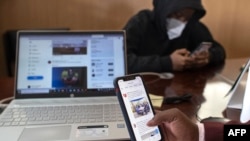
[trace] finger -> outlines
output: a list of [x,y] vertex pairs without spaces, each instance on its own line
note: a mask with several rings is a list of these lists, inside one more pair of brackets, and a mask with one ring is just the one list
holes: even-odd
[[197,60],[197,64],[208,64],[209,63],[209,59],[206,58],[204,59]]
[[155,109],[154,112],[157,113],[162,112],[159,110]]
[[205,61],[205,64],[207,64],[209,63],[209,59],[205,59],[204,63]]
[[176,118],[175,110],[177,109],[169,109],[171,110],[166,110],[158,113],[154,116],[155,117],[146,124],[149,126],[154,126],[162,124],[162,122],[171,122],[175,120]]
[[191,53],[186,49],[184,48],[180,49],[179,50],[178,48],[177,53],[185,56]]

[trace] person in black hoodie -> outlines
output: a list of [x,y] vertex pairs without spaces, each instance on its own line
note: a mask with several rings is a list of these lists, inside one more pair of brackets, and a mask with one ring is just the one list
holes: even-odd
[[[206,12],[201,3],[201,0],[153,0],[153,10],[146,9],[140,11],[130,19],[123,29],[126,31],[127,57],[128,73],[149,72],[166,72],[181,71],[189,69],[199,68],[208,65],[218,65],[224,63],[226,56],[223,46],[215,40],[207,27],[199,20],[204,16]],[[203,42],[211,42],[212,46],[207,50],[190,54]]]

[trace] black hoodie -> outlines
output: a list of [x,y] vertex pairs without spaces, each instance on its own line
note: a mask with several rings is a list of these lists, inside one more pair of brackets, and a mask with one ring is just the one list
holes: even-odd
[[[210,58],[209,65],[218,65],[224,63],[225,58],[226,56],[224,48],[217,42],[213,38],[208,28],[204,24],[199,21],[205,14],[206,12],[202,5],[200,0],[153,0],[153,10],[149,10],[147,9],[140,11],[128,21],[124,28],[126,30],[127,44],[127,55],[128,73],[147,72],[169,72],[173,71],[172,66],[172,62],[169,55],[177,49],[186,48],[192,52],[201,42],[206,41],[213,42],[213,46],[209,50],[210,54]],[[192,17],[188,22],[181,36],[173,40],[169,40],[167,33],[166,24],[166,20],[167,16],[184,8],[191,8],[195,10],[195,12]]]

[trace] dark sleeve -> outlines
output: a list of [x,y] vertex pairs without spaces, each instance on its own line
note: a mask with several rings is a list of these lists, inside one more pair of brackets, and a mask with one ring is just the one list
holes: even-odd
[[224,124],[219,122],[206,122],[204,123],[205,133],[205,141],[223,141],[223,132]]
[[166,56],[162,57],[157,55],[145,56],[138,56],[134,53],[129,53],[128,52],[127,57],[128,73],[131,74],[131,73],[146,72],[171,72],[172,70],[172,62],[169,56]]
[[150,13],[150,11],[144,10],[145,11],[141,11],[136,15],[131,18],[125,26],[124,29],[126,32],[126,37],[127,57],[128,73],[147,72],[145,71],[150,72],[150,71],[155,72],[159,72],[168,71],[172,70],[172,62],[169,56],[151,55],[139,55],[143,50],[142,45],[141,45],[145,37],[145,34],[149,33],[148,32],[148,28],[149,24],[152,24]]
[[[204,122],[203,125],[204,123],[205,133],[205,141],[223,141],[224,126],[224,123],[220,122]],[[249,121],[246,123],[241,123],[237,121],[230,121],[226,123],[225,124],[245,124],[250,125],[250,121]]]

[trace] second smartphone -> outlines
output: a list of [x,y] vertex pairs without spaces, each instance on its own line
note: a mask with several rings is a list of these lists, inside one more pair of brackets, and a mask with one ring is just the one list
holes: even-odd
[[158,141],[162,140],[163,137],[160,130],[159,126],[151,127],[147,127],[147,122],[153,118],[155,113],[154,112],[152,104],[142,78],[140,75],[129,75],[125,76],[119,77],[114,80],[114,84],[116,89],[116,93],[118,97],[119,101],[129,132],[132,141]]

